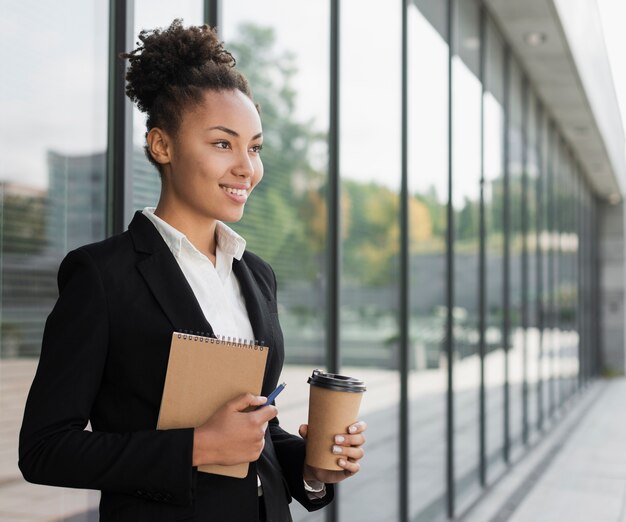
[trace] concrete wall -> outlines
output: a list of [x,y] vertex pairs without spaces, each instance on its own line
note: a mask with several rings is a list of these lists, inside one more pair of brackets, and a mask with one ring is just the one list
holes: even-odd
[[600,205],[598,209],[599,229],[600,298],[601,306],[600,314],[601,350],[601,357],[603,369],[608,372],[622,375],[626,373],[626,360],[625,349],[626,343],[624,293],[625,283],[624,203],[612,206],[608,204]]

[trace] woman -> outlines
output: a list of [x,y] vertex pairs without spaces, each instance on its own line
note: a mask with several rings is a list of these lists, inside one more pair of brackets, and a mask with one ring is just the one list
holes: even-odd
[[[234,67],[234,60],[208,26],[184,28],[178,19],[168,29],[141,32],[141,46],[123,56],[130,60],[126,93],[147,115],[146,154],[159,172],[163,186],[157,207],[136,213],[127,232],[68,253],[59,270],[59,298],[46,323],[39,366],[27,402],[20,438],[20,469],[29,482],[101,490],[100,515],[102,521],[291,521],[288,504],[293,496],[309,510],[319,509],[333,500],[333,484],[357,473],[363,450],[365,423],[359,422],[337,437],[333,450],[343,471],[332,472],[304,465],[305,441],[279,428],[276,406],[244,411],[265,402],[265,398],[246,395],[229,402],[197,428],[156,431],[172,331],[185,329],[262,340],[271,347],[262,392],[265,397],[277,384],[284,358],[282,333],[277,319],[275,275],[269,265],[245,249],[245,241],[223,223],[240,220],[246,200],[263,177],[261,122],[246,79]],[[202,464],[231,464],[251,462],[245,480],[196,472]],[[93,431],[84,431],[89,420]],[[299,433],[306,438],[306,424]]]

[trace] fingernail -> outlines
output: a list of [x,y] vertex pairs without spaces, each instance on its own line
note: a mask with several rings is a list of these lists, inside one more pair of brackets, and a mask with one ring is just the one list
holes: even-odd
[[349,432],[351,433],[355,433],[357,430],[357,426],[355,425],[351,426],[350,425]]
[[346,461],[342,459],[339,459],[338,464],[342,467],[344,467],[346,465]]
[[338,446],[334,445],[333,444],[332,451],[335,454],[341,454],[342,452],[342,448]]
[[345,437],[340,435],[336,435],[338,436],[335,436],[335,442],[338,444],[340,444],[344,442],[345,441]]

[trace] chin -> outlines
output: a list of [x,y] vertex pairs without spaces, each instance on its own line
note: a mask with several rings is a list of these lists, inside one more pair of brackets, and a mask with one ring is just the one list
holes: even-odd
[[243,217],[243,212],[239,213],[236,213],[226,214],[220,218],[221,221],[225,223],[236,223],[240,221]]

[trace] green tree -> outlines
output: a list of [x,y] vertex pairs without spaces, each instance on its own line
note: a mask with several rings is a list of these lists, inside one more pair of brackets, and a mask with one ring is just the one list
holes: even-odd
[[319,213],[325,210],[323,192],[324,174],[312,166],[311,156],[316,144],[326,144],[326,134],[314,131],[314,121],[298,121],[295,116],[296,94],[292,81],[297,72],[295,55],[289,51],[278,52],[274,29],[243,23],[238,29],[237,38],[227,44],[237,61],[237,65],[250,81],[255,101],[260,107],[264,136],[262,158],[265,169],[265,179],[257,188],[247,204],[244,219],[233,227],[246,238],[250,249],[261,255],[279,271],[282,279],[309,279],[317,273],[319,258],[323,253],[325,237],[319,230],[325,230],[325,215],[321,223]]

